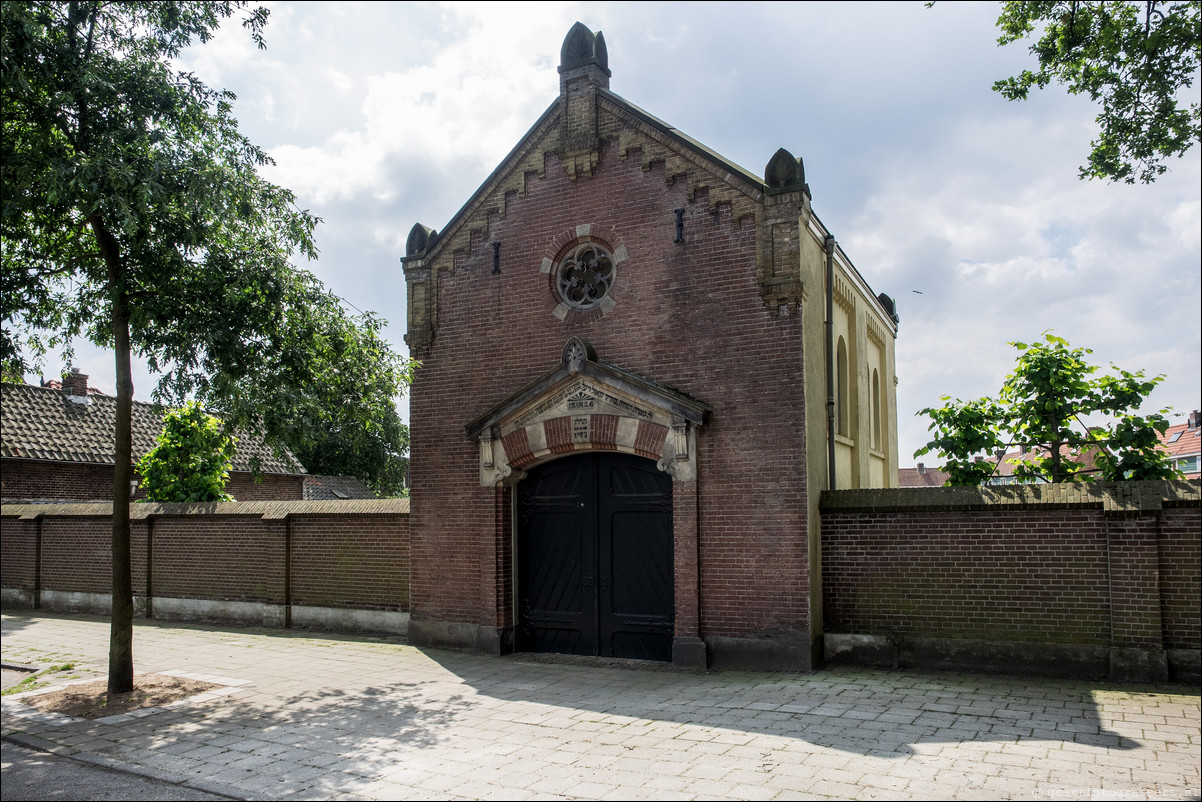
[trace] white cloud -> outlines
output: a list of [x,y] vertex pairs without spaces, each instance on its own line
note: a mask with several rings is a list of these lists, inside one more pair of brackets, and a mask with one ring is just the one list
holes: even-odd
[[213,42],[188,52],[185,63],[211,85],[234,89],[243,130],[278,161],[269,177],[297,192],[300,204],[326,219],[317,236],[324,258],[312,267],[336,292],[391,319],[393,343],[403,350],[404,284],[397,262],[414,221],[441,229],[558,94],[558,47],[576,19],[607,35],[615,91],[738,163],[757,171],[781,144],[804,158],[818,213],[875,290],[896,296],[902,319],[897,346],[902,463],[926,438],[913,412],[948,393],[968,398],[994,392],[1014,361],[1007,340],[1034,338],[1050,327],[1077,345],[1093,347],[1098,361],[1170,375],[1155,399],[1187,410],[1199,405],[1199,296],[1202,164],[1197,149],[1151,187],[1082,182],[1075,176],[1095,132],[1093,104],[1052,86],[1023,103],[1008,103],[989,90],[993,81],[1030,65],[1023,46],[996,47],[995,8],[977,4],[862,4],[742,4],[737,15],[718,5],[638,4],[419,4],[274,2],[264,53],[237,24],[227,25]]
[[336,69],[330,69],[325,72],[329,81],[338,92],[345,94],[352,92],[355,87],[355,82],[349,75]]

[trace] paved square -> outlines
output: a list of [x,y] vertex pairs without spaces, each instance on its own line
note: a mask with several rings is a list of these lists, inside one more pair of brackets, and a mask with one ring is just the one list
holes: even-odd
[[[140,622],[134,632],[136,672],[218,676],[233,689],[143,715],[88,722],[28,715],[29,708],[4,697],[3,737],[70,756],[82,753],[137,772],[170,777],[196,788],[253,799],[817,799],[1199,799],[1202,740],[1198,689],[956,674],[833,669],[813,674],[726,672],[705,674],[613,661],[545,660],[525,655],[496,658],[412,647],[399,642],[347,636]],[[81,677],[102,677],[107,667],[108,622],[101,618],[16,612],[3,614],[3,661],[47,666],[71,661]]]

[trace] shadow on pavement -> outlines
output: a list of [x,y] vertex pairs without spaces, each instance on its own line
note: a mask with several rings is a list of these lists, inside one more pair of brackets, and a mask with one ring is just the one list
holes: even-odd
[[[382,777],[402,784],[426,777],[420,756],[426,750],[436,751],[442,767],[462,753],[465,773],[496,760],[498,766],[542,740],[573,739],[621,745],[637,731],[662,733],[664,738],[753,740],[756,735],[781,737],[858,755],[902,760],[929,745],[983,742],[1043,741],[1124,750],[1142,746],[1105,728],[1100,709],[1108,697],[1167,693],[1196,695],[1198,689],[943,673],[840,668],[810,674],[677,671],[661,664],[563,659],[521,654],[499,658],[406,646],[399,639],[139,621],[136,628],[189,629],[266,638],[261,647],[287,655],[286,641],[301,638],[332,646],[325,676],[337,676],[338,644],[378,645],[379,662],[368,679],[348,674],[346,687],[321,686],[304,663],[281,668],[297,678],[297,693],[257,697],[253,683],[245,693],[182,711],[169,711],[121,724],[119,740],[95,753],[257,793],[352,794],[357,786]],[[105,724],[87,722],[71,725],[71,737],[105,736]],[[201,746],[246,753],[244,759],[207,762]],[[346,661],[346,672],[361,671],[363,656]],[[21,619],[5,615],[5,633]],[[764,765],[781,758],[766,751]]]
[[568,664],[545,665],[541,655],[513,655],[499,659],[512,668],[504,673],[482,662],[488,658],[429,649],[421,650],[484,696],[500,700],[541,703],[602,714],[698,725],[801,739],[817,746],[888,758],[900,758],[913,754],[916,744],[1028,740],[1057,741],[1121,749],[1136,749],[1140,744],[1106,729],[1099,716],[1095,691],[1108,690],[1125,693],[1166,692],[1166,688],[1152,689],[1073,681],[930,672],[919,673],[840,667],[809,674],[734,672],[695,673]]

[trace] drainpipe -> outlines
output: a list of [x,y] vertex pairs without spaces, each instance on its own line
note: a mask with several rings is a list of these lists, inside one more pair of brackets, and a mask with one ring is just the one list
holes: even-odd
[[826,311],[825,318],[826,340],[826,373],[827,395],[828,443],[828,486],[830,490],[836,490],[836,409],[834,363],[833,312],[833,265],[836,240],[829,233],[825,240],[826,258],[826,282],[825,293]]

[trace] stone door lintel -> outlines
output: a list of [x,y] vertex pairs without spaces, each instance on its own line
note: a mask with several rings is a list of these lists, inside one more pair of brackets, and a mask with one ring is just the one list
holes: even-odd
[[469,438],[478,440],[480,453],[480,479],[482,486],[511,485],[524,476],[524,469],[568,453],[599,450],[618,451],[655,459],[659,468],[672,475],[677,482],[696,479],[696,428],[703,424],[711,409],[707,404],[632,373],[597,360],[590,344],[575,336],[566,343],[559,367],[465,426]]

